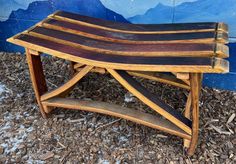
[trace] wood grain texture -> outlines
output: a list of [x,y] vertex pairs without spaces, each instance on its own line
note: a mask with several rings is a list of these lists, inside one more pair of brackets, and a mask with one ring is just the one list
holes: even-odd
[[26,56],[28,64],[30,75],[31,80],[32,84],[35,94],[37,102],[39,106],[40,111],[44,119],[45,118],[47,117],[43,107],[40,100],[40,96],[47,92],[47,87],[45,77],[43,71],[43,69],[40,56],[37,56],[30,53],[29,49],[26,48],[25,50],[26,52]]
[[190,75],[190,79],[191,95],[192,113],[192,135],[190,144],[188,149],[188,153],[189,155],[193,155],[194,152],[197,145],[199,129],[199,99],[201,87],[201,77],[202,75],[198,73],[191,73]]
[[[141,71],[145,71],[176,72],[203,72],[201,73],[208,72],[216,72],[221,73],[228,72],[227,61],[222,59],[217,58],[211,59],[213,58],[203,58],[197,57],[199,58],[177,57],[148,57],[130,56],[126,56],[114,55],[112,56],[104,54],[94,54],[88,51],[84,50],[78,50],[77,48],[47,40],[27,35],[23,34],[14,39],[12,38],[8,39],[9,42],[26,47],[42,52],[49,54],[52,54],[63,59],[67,59],[71,61],[88,65],[92,65],[98,67],[104,67],[113,69],[130,70]],[[213,67],[214,63],[218,63]]]
[[176,76],[178,79],[187,80],[189,80],[189,73],[177,73]]
[[138,44],[128,44],[109,42],[102,41],[89,38],[61,31],[43,28],[41,27],[36,27],[27,34],[44,39],[53,41],[59,43],[95,52],[113,55],[136,56],[174,56],[197,57],[210,57],[214,56],[223,57],[223,58],[228,57],[228,53],[227,46],[221,44],[211,43],[206,44],[206,43],[202,44],[198,43],[192,44],[194,43],[159,43],[154,45],[152,44],[136,45]]
[[93,67],[94,66],[85,66],[85,67],[67,82],[61,86],[57,88],[56,89],[51,91],[44,94],[40,97],[41,101],[47,100],[47,99],[58,96],[62,94],[72,87],[87,74]]
[[111,104],[103,102],[91,101],[80,100],[68,98],[53,98],[42,102],[44,105],[49,106],[53,106],[66,108],[73,109],[83,110],[87,111],[100,113],[105,114],[130,120],[139,124],[145,125],[150,127],[153,128],[161,130],[165,132],[173,134],[179,136],[183,138],[189,139],[192,137],[185,132],[170,122],[166,120],[152,115],[147,113],[144,113],[140,111]]
[[85,36],[91,38],[100,40],[120,43],[133,44],[145,44],[168,43],[185,43],[183,42],[190,43],[210,43],[215,42],[224,43],[228,43],[228,34],[225,32],[214,32],[216,31],[204,32],[173,33],[151,34],[141,34],[143,33],[138,34],[118,32],[105,30],[103,29],[96,29],[92,27],[63,21],[52,19],[47,19],[39,26],[41,26],[45,28],[52,29],[60,31],[64,31],[77,35]]
[[[191,92],[191,90],[188,95],[186,104],[185,108],[184,115],[186,118],[190,119],[191,115],[191,109],[192,99],[191,94],[192,96]],[[185,148],[189,148],[190,144],[190,140],[185,139],[183,140],[184,142],[184,146]]]
[[52,17],[52,18],[70,22],[84,25],[89,26],[96,28],[104,29],[112,31],[116,31],[126,33],[143,33],[148,34],[165,33],[192,32],[215,31],[215,29],[221,30],[223,31],[227,31],[226,26],[227,25],[222,24],[218,29],[218,23],[213,22],[201,23],[202,22],[196,23],[188,23],[166,24],[134,24],[114,22],[109,21],[101,19],[89,17],[87,16],[71,13],[62,11],[57,11],[57,12],[49,16]]
[[129,75],[124,71],[117,71],[109,69],[106,70],[122,85],[130,92],[135,96],[141,101],[147,105],[158,113],[163,116],[170,121],[189,134],[191,134],[191,121],[183,116],[171,107],[160,100],[154,95],[149,92],[142,86]]

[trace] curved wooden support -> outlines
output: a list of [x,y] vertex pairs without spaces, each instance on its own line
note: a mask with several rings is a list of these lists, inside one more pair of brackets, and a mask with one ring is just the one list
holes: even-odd
[[191,127],[191,121],[185,117],[183,116],[171,107],[166,104],[160,100],[156,98],[157,97],[149,92],[136,81],[127,73],[124,71],[117,70],[107,69],[110,74],[122,85],[129,91],[138,98],[144,103],[150,107],[170,121],[189,134],[193,133],[192,132]]
[[36,98],[42,116],[45,118],[47,117],[44,109],[42,103],[41,105],[40,96],[43,95],[46,91],[47,93],[47,87],[45,77],[43,71],[43,69],[41,59],[39,55],[37,55],[30,53],[33,52],[28,50],[30,49],[25,49],[26,53],[26,56],[28,64],[30,75],[32,83]]
[[67,98],[52,98],[42,102],[43,105],[46,106],[51,107],[51,106],[67,108],[72,109],[84,110],[87,111],[100,113],[109,115],[126,119],[143,125],[149,126],[149,127],[164,131],[165,132],[170,133],[183,138],[189,139],[192,137],[191,136],[175,125],[167,120],[164,119],[159,117],[154,116],[150,114],[146,113],[136,110],[128,108],[122,107],[121,106],[103,102],[93,101],[87,101],[75,99]]
[[52,91],[48,92],[45,94],[41,96],[41,101],[43,101],[53,97],[58,96],[61,94],[62,94],[72,87],[93,68],[93,66],[86,66],[71,79],[68,82]]
[[192,105],[192,135],[190,145],[188,150],[188,154],[192,156],[197,145],[198,138],[199,124],[199,98],[201,86],[201,81],[202,75],[198,73],[191,73],[190,76],[191,93]]

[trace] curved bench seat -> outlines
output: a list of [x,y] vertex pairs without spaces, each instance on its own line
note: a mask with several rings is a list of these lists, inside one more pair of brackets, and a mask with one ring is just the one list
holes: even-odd
[[64,44],[99,53],[102,53],[114,55],[137,56],[172,56],[195,57],[210,57],[215,56],[224,57],[228,57],[228,51],[226,46],[222,44],[218,43],[210,43],[206,44],[196,43],[195,44],[191,43],[167,43],[147,44],[141,45],[143,44],[128,44],[112,42],[107,42],[99,40],[88,38],[84,36],[75,35],[70,33],[65,32],[46,28],[42,27],[36,27],[28,32],[29,35],[36,36],[41,38],[58,42]]
[[218,72],[220,73],[228,71],[228,61],[219,58],[225,58],[229,56],[228,48],[224,43],[228,41],[227,26],[222,23],[190,23],[168,24],[147,25],[143,24],[139,25],[125,23],[113,22],[66,12],[62,11],[58,11],[26,31],[7,40],[11,42],[39,52],[48,53],[65,59],[69,59],[84,64],[115,69],[142,71],[183,72]]
[[152,34],[148,33],[148,34],[144,31],[139,33],[135,33],[129,32],[125,33],[120,31],[113,31],[105,29],[93,27],[94,26],[87,26],[87,24],[78,24],[60,20],[54,19],[49,18],[38,25],[48,28],[62,31],[66,31],[69,33],[85,36],[90,38],[94,38],[100,40],[107,41],[111,41],[120,43],[137,44],[145,44],[168,43],[188,42],[195,43],[207,42],[211,43],[216,41],[220,43],[227,43],[228,41],[228,36],[227,32],[223,31],[201,31],[203,32],[195,31],[188,32],[186,31],[180,31],[177,33],[166,32],[160,33],[156,33]]
[[212,72],[217,72],[219,73],[228,72],[228,63],[226,60],[218,58],[194,57],[159,57],[137,56],[132,56],[112,55],[106,54],[96,53],[76,47],[37,37],[26,34],[21,34],[12,38],[8,39],[8,41],[18,45],[24,45],[24,47],[35,50],[41,52],[47,53],[64,59],[68,59],[72,61],[88,65],[93,65],[93,66],[124,70],[147,71],[176,72]]

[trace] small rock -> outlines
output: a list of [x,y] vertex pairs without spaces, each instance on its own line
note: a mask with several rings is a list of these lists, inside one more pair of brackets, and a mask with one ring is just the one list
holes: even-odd
[[226,143],[226,144],[229,149],[233,149],[235,147],[233,145],[230,141]]
[[206,144],[204,143],[202,143],[200,147],[202,151],[205,151],[206,149]]
[[92,128],[88,128],[88,131],[91,132],[94,130]]
[[59,155],[55,155],[54,158],[59,159],[61,157]]
[[223,154],[219,157],[222,159],[228,159],[228,156]]
[[134,102],[135,101],[134,96],[130,93],[129,92],[125,94],[125,98],[124,101],[128,103],[130,102]]
[[184,160],[181,156],[179,159],[179,164],[184,164]]
[[236,138],[231,141],[234,145],[236,145]]
[[27,150],[25,146],[24,148],[21,149],[21,155],[22,157],[26,155],[27,154]]

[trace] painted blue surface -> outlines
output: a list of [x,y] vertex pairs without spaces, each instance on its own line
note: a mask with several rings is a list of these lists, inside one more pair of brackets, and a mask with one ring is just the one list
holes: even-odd
[[178,5],[174,7],[172,6],[163,5],[162,3],[157,4],[155,7],[151,8],[148,10],[142,15],[137,15],[133,17],[128,18],[129,21],[133,23],[144,23],[148,24],[153,23],[163,23],[167,22],[167,23],[190,22],[224,22],[228,24],[230,28],[229,29],[229,35],[232,37],[236,37],[236,0],[197,0],[199,1],[190,2],[186,2]]
[[156,0],[151,0],[147,1],[141,0],[71,0],[67,1],[53,0],[0,0],[0,51],[23,52],[23,48],[6,42],[7,38],[25,30],[36,23],[43,19],[48,15],[57,10],[63,10],[99,18],[115,21],[137,23],[165,23],[188,22],[226,22],[229,26],[229,34],[231,42],[229,45],[230,49],[230,74],[209,74],[204,77],[203,84],[210,87],[232,90],[236,90],[236,42],[236,29],[236,0]]
[[7,20],[0,22],[0,50],[3,51],[15,51],[13,52],[19,51],[23,53],[24,49],[18,46],[6,42],[6,39],[20,32],[25,30],[46,17],[57,10],[63,10],[78,13],[89,16],[110,20],[115,21],[124,22],[128,22],[124,17],[108,9],[98,0],[88,0],[88,1],[82,0],[59,1],[57,0],[51,0],[47,1],[37,1],[30,3],[27,9],[19,9],[15,11],[12,11]]

